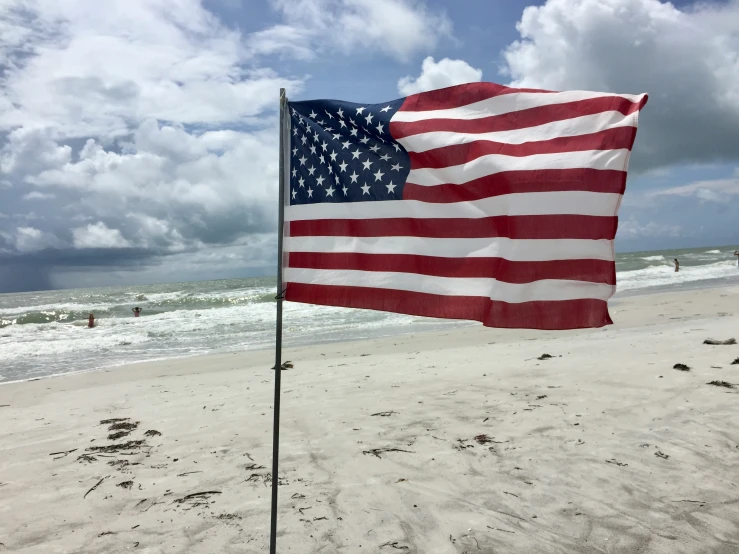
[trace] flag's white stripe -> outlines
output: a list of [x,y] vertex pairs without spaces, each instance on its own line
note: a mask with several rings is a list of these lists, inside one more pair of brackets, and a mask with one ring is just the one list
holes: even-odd
[[490,141],[509,144],[518,144],[555,139],[555,138],[584,135],[619,127],[636,126],[637,122],[637,113],[626,116],[616,111],[610,111],[554,122],[528,128],[482,133],[466,133],[446,131],[435,131],[410,136],[397,140],[408,152],[422,152],[436,148],[479,141]]
[[[286,206],[285,217],[287,221],[327,219],[369,219],[392,218],[479,218],[506,215],[514,216],[531,215],[559,215],[563,214],[601,216],[614,216],[621,200],[621,195],[614,193],[603,193],[583,191],[558,191],[551,192],[516,193],[498,196],[467,202],[445,203],[432,203],[413,200],[397,200],[366,202],[322,203]],[[324,193],[319,189],[318,194]]]
[[568,91],[555,93],[535,93],[525,92],[505,94],[469,104],[465,106],[447,109],[422,111],[397,111],[392,118],[390,122],[412,122],[430,119],[460,119],[469,120],[504,114],[537,107],[605,97],[620,97],[635,102],[640,101],[644,95],[611,94],[583,91]]
[[542,261],[580,259],[614,260],[612,240],[558,239],[460,238],[436,238],[396,236],[388,237],[340,237],[324,236],[292,237],[285,236],[284,248],[286,252],[396,254],[430,256],[452,258],[479,257],[499,257],[511,261]]
[[407,178],[407,182],[425,186],[433,186],[443,184],[462,184],[489,175],[507,171],[586,168],[606,170],[626,170],[630,150],[625,149],[615,150],[571,152],[550,154],[537,154],[529,156],[518,157],[495,154],[486,155],[463,164],[442,168],[427,168],[411,170]]
[[351,270],[328,270],[297,268],[285,268],[285,280],[289,283],[296,283],[361,287],[398,290],[450,296],[485,297],[497,301],[516,303],[535,301],[560,301],[580,299],[592,299],[607,300],[613,293],[615,287],[605,284],[579,281],[557,280],[543,280],[525,284],[512,284],[488,278],[452,278],[405,273],[383,272],[370,272]]

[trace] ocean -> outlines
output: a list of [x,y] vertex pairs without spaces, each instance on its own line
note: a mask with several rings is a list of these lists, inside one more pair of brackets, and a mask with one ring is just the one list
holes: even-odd
[[[119,287],[49,291],[0,295],[0,383],[110,367],[140,361],[183,357],[216,352],[239,351],[271,347],[274,343],[275,299],[275,279],[271,277]],[[739,271],[732,247],[705,247],[697,249],[626,253],[617,255],[617,300],[620,296],[662,291],[739,284]],[[477,323],[431,319],[362,310],[284,303],[284,345],[291,345],[367,338],[470,325]],[[97,326],[91,330],[86,326],[89,312],[95,313]],[[681,272],[674,274],[673,257],[681,261]],[[136,306],[142,307],[141,317],[135,319],[131,310]]]

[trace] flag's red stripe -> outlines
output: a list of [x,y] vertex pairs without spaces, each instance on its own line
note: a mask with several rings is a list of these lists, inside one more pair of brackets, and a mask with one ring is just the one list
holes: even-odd
[[436,131],[466,133],[485,133],[521,129],[609,111],[617,111],[625,115],[639,111],[646,100],[635,102],[621,97],[609,96],[531,108],[503,114],[469,120],[457,119],[429,119],[413,122],[390,121],[390,130],[392,137],[396,140],[415,135]]
[[319,236],[369,237],[389,237],[393,236],[435,238],[490,238],[505,237],[513,239],[560,239],[611,240],[615,238],[618,221],[617,217],[562,214],[548,215],[496,216],[481,218],[392,218],[370,219],[323,219],[290,221],[290,237]]
[[363,271],[409,273],[432,276],[456,278],[491,278],[507,283],[524,284],[546,279],[585,281],[612,285],[616,284],[615,263],[611,261],[590,259],[525,262],[507,260],[503,258],[450,258],[403,254],[327,253],[303,252],[290,252],[288,267],[333,270],[358,270]]
[[524,92],[549,93],[553,91],[534,89],[518,89],[492,83],[481,83],[464,84],[412,95],[406,98],[399,111],[424,111],[455,108],[467,105],[501,95]]
[[624,194],[627,174],[623,171],[594,169],[590,168],[576,168],[574,169],[551,170],[544,169],[501,172],[490,175],[462,184],[445,184],[433,186],[425,186],[408,183],[404,185],[403,200],[415,200],[432,203],[450,203],[476,200],[509,194],[522,193],[573,191],[581,191]]
[[286,283],[285,299],[289,301],[354,308],[370,309],[418,316],[479,321],[489,327],[555,330],[601,327],[613,323],[608,313],[607,302],[602,300],[584,299],[561,301],[536,301],[520,303],[506,303],[482,297],[447,296],[387,289]]
[[495,154],[516,157],[523,157],[532,155],[562,153],[578,151],[631,149],[636,133],[636,128],[631,126],[609,129],[592,134],[567,137],[561,137],[549,140],[512,144],[482,140],[437,148],[423,152],[409,152],[411,164],[411,169],[434,168],[442,168],[464,164],[483,156]]

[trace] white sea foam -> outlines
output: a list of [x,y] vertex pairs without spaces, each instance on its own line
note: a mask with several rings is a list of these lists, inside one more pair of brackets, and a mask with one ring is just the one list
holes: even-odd
[[620,291],[667,286],[705,280],[726,278],[737,276],[739,282],[736,265],[729,260],[700,266],[681,266],[680,271],[675,272],[673,267],[668,265],[652,266],[643,269],[621,272],[617,274],[617,290]]
[[660,255],[656,255],[658,256],[651,256],[641,257],[640,259],[647,261],[662,261],[666,260],[664,256]]

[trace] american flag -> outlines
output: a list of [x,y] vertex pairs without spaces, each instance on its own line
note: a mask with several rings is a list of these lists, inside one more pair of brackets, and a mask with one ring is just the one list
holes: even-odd
[[607,302],[615,291],[614,239],[617,227],[617,212],[625,189],[628,161],[635,138],[639,113],[648,97],[577,91],[560,92],[511,88],[491,83],[473,83],[414,95],[381,104],[361,104],[332,100],[289,102],[290,178],[286,187],[283,262],[284,297],[287,301],[379,310],[421,316],[479,321],[490,327],[557,329],[598,327],[611,323]]

